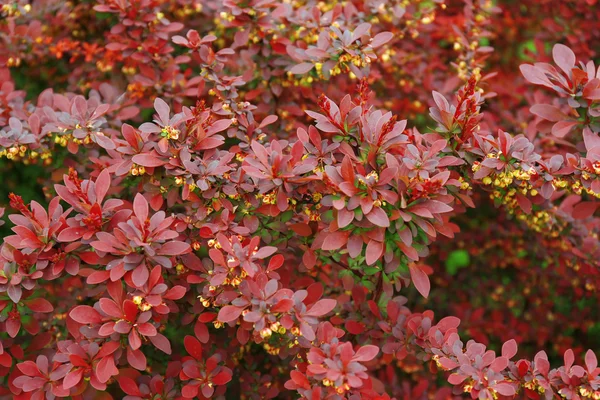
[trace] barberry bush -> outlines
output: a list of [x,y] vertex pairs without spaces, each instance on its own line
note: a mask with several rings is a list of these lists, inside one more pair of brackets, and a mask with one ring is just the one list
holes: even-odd
[[0,12],[0,207],[2,243],[0,249],[0,399],[400,399],[600,399],[599,337],[600,240],[600,4],[595,0],[348,0],[344,1],[288,0],[3,0]]

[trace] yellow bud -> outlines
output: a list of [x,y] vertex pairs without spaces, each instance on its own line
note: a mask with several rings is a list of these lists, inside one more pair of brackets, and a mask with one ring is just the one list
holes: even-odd
[[272,334],[272,333],[271,329],[267,328],[265,328],[260,331],[260,336],[263,338],[267,338],[271,336]]

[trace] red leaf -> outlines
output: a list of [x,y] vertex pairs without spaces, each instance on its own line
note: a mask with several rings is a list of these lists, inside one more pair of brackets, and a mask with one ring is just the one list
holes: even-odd
[[139,349],[135,350],[132,350],[131,347],[127,347],[127,360],[132,367],[140,371],[144,371],[147,365],[147,361],[145,356],[143,352]]
[[85,371],[81,368],[77,368],[66,375],[63,380],[63,385],[64,389],[69,389],[75,386],[80,382],[83,375],[83,371]]
[[316,257],[315,252],[309,249],[309,250],[305,251],[302,257],[302,261],[306,267],[306,268],[311,269],[315,266],[317,260]]
[[436,325],[442,332],[445,332],[451,329],[457,329],[460,324],[460,319],[456,317],[450,316],[441,319]]
[[366,261],[367,265],[371,265],[379,260],[383,253],[384,247],[382,243],[371,239],[367,245],[366,252]]
[[308,224],[300,223],[297,223],[290,225],[290,229],[291,229],[297,234],[304,237],[307,237],[312,235],[312,231],[309,225]]
[[61,231],[57,237],[58,241],[63,242],[72,242],[77,240],[81,238],[85,232],[86,229],[83,227],[70,227]]
[[165,299],[174,300],[178,300],[182,298],[186,293],[186,289],[184,286],[178,285],[177,285],[168,290],[163,297]]
[[105,169],[98,175],[98,177],[95,182],[96,202],[101,204],[103,200],[110,187],[111,181],[109,170]]
[[54,310],[52,304],[47,300],[43,298],[35,298],[37,299],[33,299],[24,301],[25,305],[30,309],[35,312],[46,313],[52,312]]
[[582,202],[574,206],[572,214],[573,218],[578,219],[585,219],[591,217],[594,213],[600,204],[600,203],[596,202]]
[[225,306],[219,311],[218,316],[218,320],[225,323],[237,320],[241,314],[242,313],[242,309],[234,306]]
[[363,323],[360,323],[356,321],[350,320],[349,320],[345,322],[345,327],[348,332],[355,335],[359,335],[365,331],[365,327]]
[[98,379],[101,383],[105,383],[114,375],[118,375],[118,369],[116,368],[113,356],[108,356],[101,359],[99,363],[96,366],[96,374]]
[[202,358],[202,346],[200,342],[194,337],[189,335],[184,337],[184,344],[185,348],[188,353],[189,354],[197,360],[201,360]]
[[284,262],[284,256],[280,254],[273,256],[269,262],[268,269],[270,271],[276,270],[282,266]]
[[555,106],[547,104],[536,104],[530,108],[530,112],[544,119],[549,121],[556,122],[563,120],[566,116]]
[[137,385],[134,380],[128,377],[124,376],[118,378],[118,382],[121,389],[124,392],[128,395],[133,396],[137,396],[141,397],[142,395]]
[[414,264],[409,267],[411,278],[416,288],[420,294],[427,298],[430,290],[430,282],[428,277],[426,273],[422,270],[420,266]]
[[142,263],[136,267],[131,274],[131,278],[134,285],[138,287],[142,287],[147,281],[149,276],[149,272],[147,267],[146,267],[145,263]]
[[349,231],[335,231],[337,232],[330,233],[325,239],[322,246],[322,250],[326,250],[330,251],[339,249],[346,244],[350,233]]
[[102,358],[113,353],[119,348],[120,348],[120,343],[111,341],[102,346],[102,347],[98,353],[96,354],[96,358]]
[[532,210],[532,204],[530,200],[526,197],[520,193],[517,193],[516,198],[517,202],[522,210],[527,214],[530,214]]
[[138,314],[139,310],[136,304],[131,300],[125,300],[123,303],[123,307],[124,315],[127,320],[132,323],[135,321]]
[[223,385],[231,381],[232,377],[231,371],[221,371],[210,380],[216,385]]
[[207,134],[212,134],[220,132],[225,130],[231,126],[233,120],[229,119],[220,119],[222,120],[215,121],[207,130]]
[[147,337],[152,337],[156,335],[157,334],[157,330],[156,329],[152,324],[148,323],[141,323],[143,324],[138,324],[137,329],[140,334]]
[[17,368],[24,374],[28,376],[35,376],[40,374],[39,370],[35,362],[31,361],[25,361],[18,364],[17,363]]
[[383,209],[377,207],[373,207],[373,209],[367,215],[366,213],[366,218],[372,223],[380,227],[390,227],[390,222],[388,216]]
[[101,298],[99,301],[99,306],[102,311],[108,315],[112,317],[119,318],[123,317],[123,313],[118,305],[111,299],[105,298]]
[[306,315],[313,316],[322,316],[328,313],[334,309],[337,303],[336,300],[330,299],[322,299],[315,303],[306,313]]
[[437,200],[429,200],[424,205],[427,209],[433,213],[441,214],[442,213],[452,212],[453,208],[447,204]]
[[286,312],[290,310],[293,306],[293,300],[289,299],[282,299],[269,310],[272,312]]
[[263,259],[268,257],[275,253],[277,250],[277,248],[272,246],[267,246],[260,248],[253,257],[257,259]]
[[150,340],[156,348],[157,348],[165,353],[170,355],[172,352],[171,346],[169,340],[163,335],[159,333],[158,333],[154,336],[150,336]]
[[102,317],[96,310],[89,306],[82,305],[76,307],[71,311],[69,315],[73,320],[82,324],[96,324],[102,322]]
[[146,167],[157,167],[165,165],[168,162],[162,160],[156,156],[152,154],[138,154],[132,157],[132,161],[137,164]]

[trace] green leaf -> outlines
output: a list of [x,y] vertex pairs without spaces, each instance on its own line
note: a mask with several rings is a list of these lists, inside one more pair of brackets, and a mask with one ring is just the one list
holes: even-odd
[[375,285],[374,283],[366,279],[362,281],[361,284],[370,291],[376,290],[375,289]]
[[293,210],[288,210],[281,214],[281,221],[284,222],[284,223],[290,221],[293,216]]
[[451,252],[445,262],[446,270],[449,275],[455,275],[459,269],[469,266],[470,262],[470,257],[469,252],[463,249],[459,249]]
[[369,266],[364,268],[363,267],[363,271],[367,276],[373,275],[379,272],[380,269],[378,267],[374,266]]

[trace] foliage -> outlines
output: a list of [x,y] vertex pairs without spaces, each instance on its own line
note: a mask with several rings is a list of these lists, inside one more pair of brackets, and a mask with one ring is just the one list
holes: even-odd
[[597,311],[600,270],[600,85],[598,8],[596,0],[495,2],[474,0],[337,1],[289,0],[174,0],[22,1],[3,3],[0,14],[0,170],[4,179],[0,257],[0,397],[9,399],[182,399],[201,398],[414,399],[600,399],[600,370],[594,349],[599,349]]

